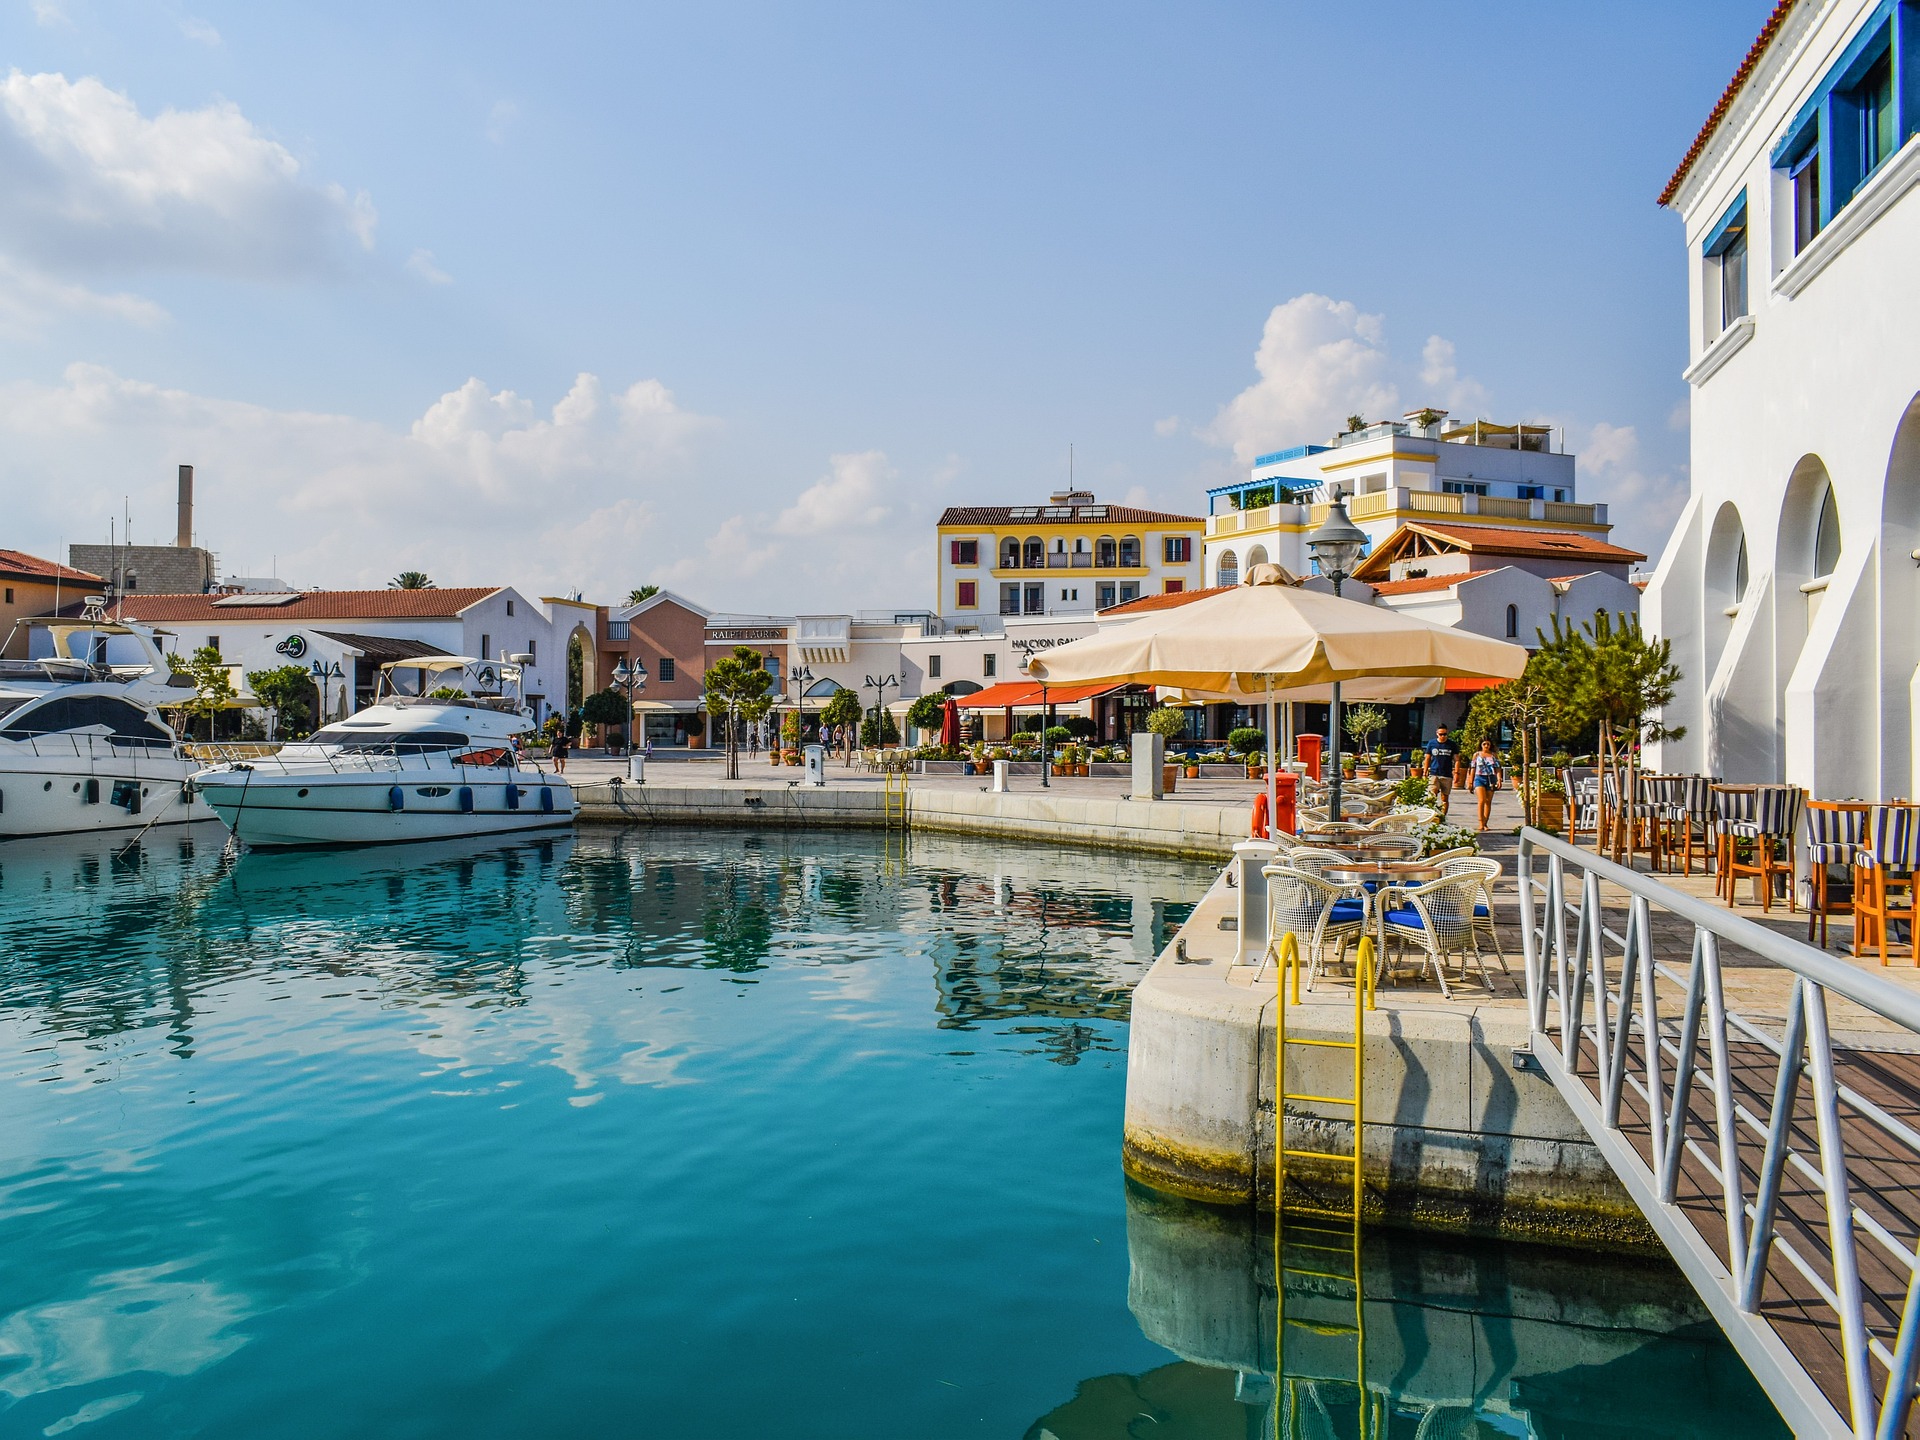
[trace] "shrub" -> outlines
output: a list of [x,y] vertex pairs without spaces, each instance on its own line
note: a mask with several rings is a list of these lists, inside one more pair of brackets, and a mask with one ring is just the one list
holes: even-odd
[[1266,747],[1266,735],[1261,729],[1249,727],[1243,727],[1232,730],[1227,738],[1227,744],[1232,751],[1244,757],[1251,757],[1265,752]]
[[1063,722],[1063,727],[1077,739],[1092,739],[1097,733],[1097,726],[1091,718],[1083,716],[1069,716]]
[[1047,745],[1057,747],[1068,744],[1073,738],[1073,732],[1064,725],[1056,725],[1046,729],[1044,733],[1044,739]]
[[876,714],[868,714],[861,722],[859,733],[860,743],[865,746],[898,744],[901,738],[898,727],[890,712],[882,710]]
[[1007,739],[1006,744],[1012,747],[1019,748],[1036,746],[1039,742],[1039,737],[1032,732],[1020,731],[1012,734]]
[[944,720],[946,696],[938,691],[919,696],[909,709],[906,717],[909,724],[923,731],[939,731]]
[[1150,732],[1170,741],[1182,735],[1187,725],[1187,715],[1185,710],[1170,706],[1161,706],[1150,712],[1146,718],[1146,727]]
[[1430,804],[1432,799],[1431,788],[1427,778],[1423,776],[1408,776],[1395,784],[1393,792],[1396,804],[1410,806],[1422,806]]

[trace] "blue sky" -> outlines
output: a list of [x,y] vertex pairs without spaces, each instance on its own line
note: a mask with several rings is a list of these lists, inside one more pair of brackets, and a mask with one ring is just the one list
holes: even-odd
[[0,14],[8,70],[0,106],[0,492],[12,521],[0,543],[49,554],[132,506],[136,540],[170,537],[173,465],[199,466],[202,536],[232,573],[277,572],[295,584],[378,584],[397,569],[608,598],[655,579],[716,608],[788,610],[929,603],[933,519],[944,504],[1031,501],[1066,479],[1067,450],[1102,497],[1193,511],[1255,451],[1324,437],[1339,416],[1434,405],[1566,426],[1586,498],[1613,501],[1619,539],[1656,552],[1685,488],[1684,261],[1677,221],[1652,201],[1765,16],[1763,1],[1588,6],[1034,5],[186,6],[18,0]]

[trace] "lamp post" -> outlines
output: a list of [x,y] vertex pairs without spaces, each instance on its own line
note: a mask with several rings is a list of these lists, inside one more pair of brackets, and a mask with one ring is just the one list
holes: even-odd
[[796,712],[796,750],[804,741],[804,698],[815,677],[811,669],[804,665],[789,671],[788,682],[794,693],[794,700]]
[[[1050,788],[1051,754],[1051,743],[1046,732],[1052,728],[1047,699],[1047,684],[1040,680],[1040,697],[1042,734],[1041,778],[1043,788]],[[1030,651],[1021,663],[1021,670],[1030,675],[1033,656]]]
[[878,678],[869,675],[865,679],[865,687],[874,689],[876,693],[875,720],[876,748],[884,743],[884,727],[881,718],[884,712],[884,690],[890,686],[898,688],[900,682],[896,675],[890,674]]
[[310,665],[310,675],[320,689],[321,711],[319,719],[323,725],[327,717],[327,687],[329,680],[344,680],[344,673],[338,661],[330,662],[316,658]]
[[[1366,547],[1368,537],[1349,519],[1342,496],[1337,486],[1331,490],[1329,512],[1320,525],[1307,537],[1306,548],[1324,576],[1330,580],[1336,598],[1341,595],[1343,582]],[[1339,745],[1342,699],[1340,681],[1332,683],[1329,721],[1332,767],[1329,785],[1329,819],[1337,825],[1342,819],[1342,769]]]
[[624,655],[609,677],[626,692],[627,708],[627,738],[629,754],[636,749],[633,743],[634,705],[636,693],[644,690],[649,674],[643,660],[635,655],[630,666]]

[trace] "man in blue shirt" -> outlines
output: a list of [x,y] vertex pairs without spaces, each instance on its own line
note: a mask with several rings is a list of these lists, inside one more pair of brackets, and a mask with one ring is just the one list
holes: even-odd
[[1441,726],[1436,729],[1435,738],[1423,747],[1426,758],[1426,774],[1430,788],[1438,802],[1441,819],[1447,818],[1458,752],[1457,747],[1450,739],[1447,727]]

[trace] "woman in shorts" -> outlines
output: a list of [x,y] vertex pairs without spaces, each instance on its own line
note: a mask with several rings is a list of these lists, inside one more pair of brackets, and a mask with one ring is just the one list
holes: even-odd
[[1501,765],[1491,740],[1482,740],[1478,751],[1471,758],[1469,769],[1469,780],[1478,805],[1478,829],[1483,833],[1489,824],[1494,793],[1500,782]]

